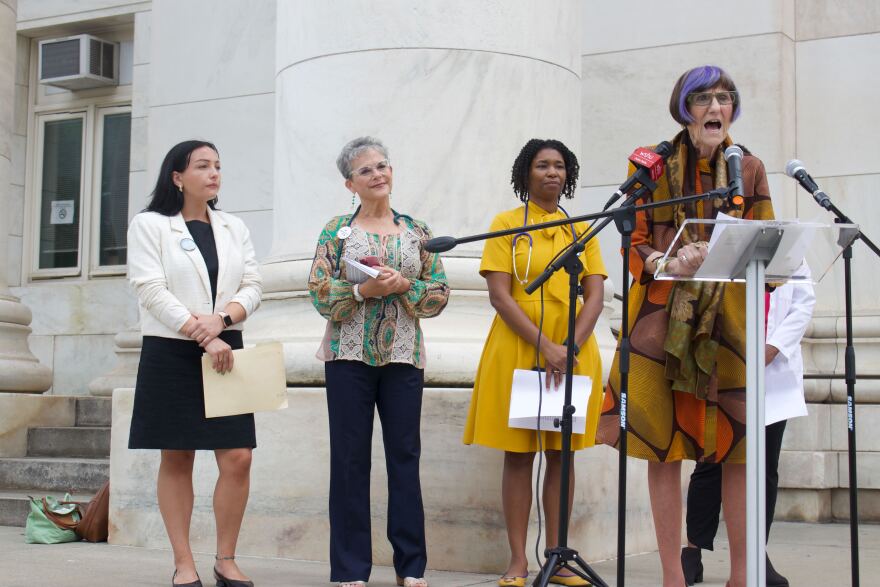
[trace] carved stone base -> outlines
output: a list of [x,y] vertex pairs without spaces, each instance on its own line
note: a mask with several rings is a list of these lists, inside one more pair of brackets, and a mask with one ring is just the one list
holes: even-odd
[[40,361],[31,353],[28,344],[28,337],[31,332],[29,326],[32,316],[31,311],[15,297],[8,294],[0,294],[0,391],[14,393],[44,393],[52,384],[52,370],[38,362]]
[[118,358],[118,364],[113,370],[91,381],[88,386],[90,394],[94,396],[110,397],[115,388],[133,388],[135,385],[142,345],[142,337],[139,325],[118,333],[114,339],[116,346],[115,352]]

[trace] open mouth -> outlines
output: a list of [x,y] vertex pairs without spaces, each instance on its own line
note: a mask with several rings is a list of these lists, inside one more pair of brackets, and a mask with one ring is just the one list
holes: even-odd
[[717,120],[710,120],[705,123],[704,126],[707,130],[712,131],[719,131],[722,129],[722,125],[721,121]]

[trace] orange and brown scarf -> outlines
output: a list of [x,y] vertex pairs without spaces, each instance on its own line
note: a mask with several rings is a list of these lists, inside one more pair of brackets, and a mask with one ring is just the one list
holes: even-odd
[[[677,281],[667,301],[669,321],[664,347],[666,354],[665,376],[672,382],[672,389],[695,394],[699,399],[706,399],[715,366],[720,337],[720,317],[725,286],[723,282]],[[723,154],[724,149],[732,143],[728,136],[719,148],[714,159],[713,186],[702,186],[701,173],[711,171],[709,161],[699,158],[696,150],[692,145],[686,129],[673,139],[673,153],[666,162],[670,199],[701,193],[714,188],[727,186],[727,169]],[[672,210],[676,232],[687,219],[715,218],[718,210],[741,218],[742,209],[727,210],[722,199],[675,205]],[[689,223],[681,236],[681,246],[708,240],[711,225]],[[705,214],[705,205],[714,207],[711,214]]]

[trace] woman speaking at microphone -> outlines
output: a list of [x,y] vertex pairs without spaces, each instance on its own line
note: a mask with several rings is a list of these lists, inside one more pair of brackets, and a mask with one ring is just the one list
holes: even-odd
[[[763,162],[744,150],[742,177],[744,203],[729,210],[724,200],[709,200],[663,207],[638,214],[629,263],[634,282],[630,295],[631,366],[627,405],[628,426],[627,455],[647,460],[649,493],[662,566],[664,587],[681,587],[685,585],[679,553],[681,538],[681,460],[723,464],[723,502],[730,546],[731,570],[729,587],[745,587],[745,284],[653,280],[658,263],[686,219],[713,219],[722,211],[736,217],[758,220],[774,218]],[[729,185],[723,151],[733,143],[727,131],[741,113],[740,97],[731,76],[717,66],[707,65],[686,71],[676,82],[670,100],[670,114],[684,128],[673,140],[673,152],[652,196],[655,201],[681,198]],[[666,270],[679,275],[693,274],[704,260],[712,228],[690,224]],[[597,439],[616,447],[619,441],[619,350],[613,362]]]
[[[583,292],[583,305],[579,304],[574,334],[568,332],[569,278],[563,270],[554,274],[540,290],[528,295],[523,288],[540,274],[553,258],[588,228],[585,223],[568,223],[559,226],[487,240],[479,270],[487,282],[490,300],[497,313],[490,330],[478,368],[464,438],[465,445],[475,443],[504,451],[502,500],[511,554],[510,564],[497,583],[503,587],[525,586],[528,573],[526,542],[532,497],[532,467],[537,450],[546,451],[547,467],[543,493],[546,516],[546,547],[554,547],[558,536],[561,463],[561,434],[507,427],[514,369],[546,368],[549,385],[559,389],[565,378],[567,345],[573,345],[576,353],[574,373],[592,378],[592,390],[588,404],[589,415],[585,433],[572,435],[572,450],[593,446],[601,400],[602,384],[601,361],[593,330],[603,306],[603,281],[607,276],[596,238],[589,241],[581,258],[584,268],[579,277]],[[560,140],[529,140],[514,161],[511,178],[514,193],[524,204],[497,215],[490,226],[492,231],[526,226],[567,218],[567,214],[559,204],[561,197],[572,198],[577,185],[579,166],[575,156]],[[564,569],[549,579],[552,584],[587,585],[586,581]],[[572,468],[569,498],[569,512],[574,488],[574,472]]]

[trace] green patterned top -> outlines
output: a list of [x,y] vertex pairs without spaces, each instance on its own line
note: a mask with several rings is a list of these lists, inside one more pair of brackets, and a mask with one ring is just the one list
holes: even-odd
[[[336,235],[341,228],[349,225],[351,214],[332,218],[324,227],[319,238],[308,284],[313,306],[328,320],[326,334],[317,355],[320,360],[357,360],[372,366],[380,366],[392,363],[408,363],[422,369],[425,365],[424,341],[418,319],[437,316],[447,304],[449,291],[442,263],[438,254],[425,251],[420,245],[432,236],[426,224],[403,215],[399,217],[400,234],[382,236],[351,225],[351,233],[344,239]],[[348,266],[342,259],[358,260],[370,255],[378,257],[383,265],[396,269],[411,282],[411,289],[403,294],[394,294],[380,298],[368,298],[363,302],[357,302],[353,295],[353,284],[346,279]]]

